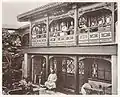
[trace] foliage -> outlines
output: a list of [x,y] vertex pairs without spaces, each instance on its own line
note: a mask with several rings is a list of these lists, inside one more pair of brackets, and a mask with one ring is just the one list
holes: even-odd
[[20,79],[19,77],[21,77],[22,59],[23,55],[21,53],[21,41],[20,41],[21,39],[19,35],[18,31],[16,31],[12,33],[11,33],[7,30],[6,29],[2,29],[2,54],[3,58],[2,56],[3,64],[2,62],[3,74],[3,86],[5,86],[9,88],[10,88],[12,84],[18,76],[18,80],[19,79]]

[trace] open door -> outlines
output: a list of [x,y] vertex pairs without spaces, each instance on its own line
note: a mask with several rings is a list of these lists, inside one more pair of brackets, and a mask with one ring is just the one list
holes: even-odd
[[57,89],[63,92],[63,91],[67,90],[65,91],[70,91],[74,92],[75,90],[75,67],[74,60],[68,57],[54,57],[50,60],[50,62],[51,60],[50,65],[54,65],[53,66],[56,71],[58,80],[57,78]]
[[33,82],[39,84],[39,80],[41,76],[42,77],[41,84],[44,84],[45,80],[45,66],[46,68],[45,64],[46,66],[46,61],[44,57],[40,56],[35,56],[33,60]]

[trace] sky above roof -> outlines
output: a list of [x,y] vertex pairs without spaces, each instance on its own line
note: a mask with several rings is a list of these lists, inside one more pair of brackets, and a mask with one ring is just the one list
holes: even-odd
[[16,27],[14,28],[20,27],[26,24],[27,23],[22,23],[17,21],[17,16],[20,14],[36,8],[46,4],[50,2],[35,2],[37,1],[33,2],[28,2],[30,1],[25,2],[21,1],[12,2],[8,1],[10,2],[2,2],[2,25],[5,26],[11,27],[9,26],[14,27]]

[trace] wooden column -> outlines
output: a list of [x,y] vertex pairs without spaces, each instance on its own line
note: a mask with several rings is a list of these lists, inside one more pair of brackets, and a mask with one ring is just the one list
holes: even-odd
[[24,73],[23,75],[26,79],[28,77],[27,73],[28,61],[28,54],[26,52],[24,55],[24,67],[23,65],[24,69],[23,67]]
[[46,60],[46,80],[48,78],[48,74],[49,66],[49,55],[47,55]]
[[47,38],[46,36],[47,40],[47,46],[49,46],[49,16],[47,14],[47,24],[46,22],[47,26]]
[[115,23],[114,16],[115,18],[114,14],[115,16],[114,11],[114,3],[111,3],[112,16],[112,41],[115,42]]
[[33,71],[34,67],[33,69],[34,65],[34,55],[32,55],[31,58],[31,63],[32,67],[31,65],[32,70],[31,68],[32,72],[31,70],[32,74],[31,72],[32,76],[31,74],[32,78],[32,83],[34,80]]
[[78,45],[78,29],[77,31],[78,27],[78,9],[76,4],[75,6],[73,6],[74,11],[75,9],[74,18],[74,33],[75,37],[76,45]]
[[79,74],[78,76],[79,72],[78,61],[78,56],[76,56],[75,61],[76,68],[75,77],[75,83],[76,81],[75,86],[75,93],[78,94],[79,94]]
[[31,48],[32,44],[32,24],[30,20],[29,23],[30,21],[29,30],[29,45]]
[[118,85],[118,74],[117,70],[118,72],[117,59],[117,55],[113,55],[111,56],[112,64],[111,63],[112,67],[111,65],[112,73],[112,95],[117,95]]
[[30,71],[29,75],[31,82],[32,80],[32,56],[30,56],[30,60],[29,67],[29,73]]

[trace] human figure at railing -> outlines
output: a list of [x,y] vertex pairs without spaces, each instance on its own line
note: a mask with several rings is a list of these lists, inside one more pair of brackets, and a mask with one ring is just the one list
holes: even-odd
[[51,25],[50,32],[54,32],[54,27],[52,26]]
[[57,27],[55,25],[54,32],[57,32]]
[[62,33],[61,31],[60,36],[62,36],[66,35],[69,30],[68,29],[65,23],[63,21],[61,24],[61,29]]
[[46,25],[44,25],[43,28],[42,33],[46,33]]
[[87,31],[87,26],[83,23],[79,23],[79,27],[80,33],[87,33],[88,29]]
[[73,28],[74,30],[74,25],[72,20],[71,23],[71,24],[69,28],[69,34],[72,35],[74,33]]
[[97,21],[96,17],[92,17],[91,20],[91,27],[93,27],[97,26]]
[[42,28],[39,29],[39,34],[42,34]]
[[92,17],[91,20],[91,25],[90,32],[94,32],[98,31],[98,27],[96,26],[98,26],[96,17]]
[[98,26],[103,26],[105,21],[104,20],[104,16],[100,16],[99,18],[98,16]]
[[111,23],[112,20],[111,19],[112,16],[110,15],[106,15],[105,20],[106,25],[112,24]]
[[55,25],[54,30],[53,37],[57,37],[57,27]]

